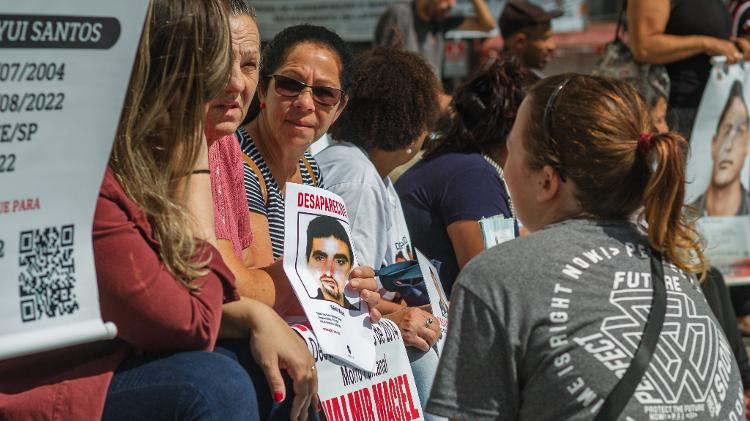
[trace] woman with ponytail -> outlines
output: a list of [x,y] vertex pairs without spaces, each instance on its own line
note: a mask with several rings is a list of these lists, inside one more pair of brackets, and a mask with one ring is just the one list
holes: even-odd
[[484,242],[478,221],[483,218],[501,215],[506,218],[513,217],[512,206],[507,193],[502,170],[507,154],[505,144],[518,108],[524,96],[523,83],[528,73],[513,61],[498,60],[482,68],[456,91],[451,104],[452,116],[449,129],[435,141],[427,144],[423,159],[401,176],[395,185],[401,200],[407,225],[416,248],[430,258],[441,262],[440,278],[446,293],[450,294],[452,285],[460,269],[472,258],[484,250]]
[[744,408],[740,376],[729,346],[698,285],[707,268],[696,231],[683,213],[686,140],[674,132],[656,134],[643,99],[627,83],[605,78],[568,74],[545,79],[533,86],[522,104],[507,142],[508,152],[505,174],[517,216],[532,234],[487,250],[464,268],[454,287],[451,301],[450,328],[427,410],[454,419],[520,419],[551,420],[618,419],[651,420],[666,414],[681,414],[685,419],[722,420],[743,418]]

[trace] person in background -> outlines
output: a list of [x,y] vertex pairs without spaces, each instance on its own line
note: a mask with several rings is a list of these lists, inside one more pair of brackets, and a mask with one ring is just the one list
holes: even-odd
[[750,1],[746,0],[730,0],[727,4],[727,8],[731,15],[732,21],[732,27],[731,34],[734,36],[748,38],[750,37]]
[[651,119],[655,129],[659,133],[664,133],[669,131],[667,120],[667,102],[669,94],[669,80],[665,78],[660,78],[656,76],[648,79],[628,80],[644,98],[649,106]]
[[[398,196],[388,176],[395,167],[408,161],[420,148],[427,133],[440,112],[437,97],[440,87],[427,62],[416,53],[392,47],[376,47],[357,56],[351,79],[347,109],[331,128],[331,135],[335,142],[316,156],[326,180],[326,188],[343,197],[350,219],[354,246],[363,262],[374,267],[387,266],[400,261],[411,260],[411,239]],[[431,386],[438,359],[437,354],[430,348],[437,340],[440,334],[438,323],[432,323],[432,314],[417,307],[405,307],[389,301],[395,298],[392,293],[386,293],[378,308],[387,317],[399,326],[410,358],[420,399],[425,402]]]
[[444,56],[444,35],[446,31],[459,30],[490,31],[495,28],[495,23],[485,0],[471,0],[475,12],[474,16],[465,17],[461,16],[448,16],[451,10],[455,6],[456,0],[414,0],[396,2],[387,7],[377,22],[374,39],[374,44],[378,46],[391,46],[400,44],[407,50],[421,54],[430,64],[440,83],[441,79]]
[[[508,155],[504,170],[518,217],[531,234],[496,246],[477,257],[464,268],[453,289],[449,319],[450,327],[427,410],[456,420],[485,419],[592,419],[621,378],[640,342],[646,324],[645,316],[637,309],[653,308],[652,301],[664,306],[666,317],[642,382],[652,386],[628,398],[620,419],[650,420],[649,405],[657,405],[662,412],[687,410],[686,417],[710,421],[742,418],[745,409],[739,372],[724,334],[699,289],[699,279],[708,269],[695,228],[684,214],[686,140],[676,132],[653,134],[648,108],[639,93],[624,81],[583,75],[565,74],[544,79],[533,86],[521,106],[507,142]],[[651,265],[664,267],[665,302],[654,300],[653,277],[626,278],[625,274],[652,273]],[[696,367],[722,367],[720,375],[694,376]],[[619,359],[603,361],[601,352],[604,346]],[[640,213],[642,224],[632,223],[633,213]],[[692,333],[698,318],[702,334]]]
[[499,27],[503,38],[503,53],[517,57],[522,65],[531,70],[526,84],[530,85],[540,79],[538,72],[544,69],[552,57],[556,46],[552,37],[551,20],[560,16],[564,13],[559,10],[546,11],[540,7],[525,0],[510,0],[506,4],[498,20]]
[[668,105],[673,122],[669,125],[689,139],[698,107],[711,70],[710,56],[724,56],[729,64],[750,59],[750,43],[747,39],[731,37],[731,18],[722,0],[629,0],[627,4],[628,42],[634,57],[637,61],[649,64],[665,64],[671,81],[671,86]]
[[[116,323],[118,338],[2,362],[0,381],[0,417],[4,420],[51,419],[79,420],[172,419],[259,419],[255,388],[238,362],[213,350],[218,336],[232,322],[222,317],[222,303],[237,300],[233,277],[216,250],[211,207],[202,206],[210,200],[210,180],[204,170],[207,164],[207,147],[203,132],[203,105],[221,91],[229,73],[230,36],[224,6],[220,0],[151,0],[112,150],[97,202],[93,225],[93,247],[102,319]],[[272,338],[257,331],[256,346],[275,346]]]
[[507,153],[505,142],[524,94],[524,83],[528,74],[515,60],[502,58],[488,64],[457,89],[451,105],[454,112],[450,128],[438,139],[427,146],[423,159],[401,176],[395,185],[415,247],[428,257],[441,262],[440,277],[446,293],[450,297],[451,287],[460,269],[472,258],[484,249],[484,242],[478,221],[482,218],[500,215],[509,219],[514,216],[502,173]]

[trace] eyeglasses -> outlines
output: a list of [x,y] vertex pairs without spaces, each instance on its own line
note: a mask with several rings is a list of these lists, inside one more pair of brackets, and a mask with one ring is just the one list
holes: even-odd
[[275,74],[268,77],[275,79],[275,90],[277,94],[286,97],[298,97],[305,88],[310,88],[312,92],[312,96],[313,100],[323,105],[332,106],[338,104],[341,99],[344,95],[344,91],[338,88],[323,86],[314,86],[280,74]]

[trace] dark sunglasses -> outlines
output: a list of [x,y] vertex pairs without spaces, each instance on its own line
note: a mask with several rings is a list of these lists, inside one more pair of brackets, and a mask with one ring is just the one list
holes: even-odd
[[275,79],[275,90],[277,94],[286,97],[297,97],[306,88],[310,88],[312,92],[312,96],[313,100],[323,105],[332,106],[338,104],[341,99],[344,95],[344,91],[338,88],[322,86],[314,86],[280,74],[275,74],[268,77]]

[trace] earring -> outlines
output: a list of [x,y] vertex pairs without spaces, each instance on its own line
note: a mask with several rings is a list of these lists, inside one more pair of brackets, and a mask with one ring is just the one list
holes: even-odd
[[407,154],[410,155],[413,153],[413,152],[412,148],[407,148],[406,151]]
[[266,104],[265,102],[261,102],[259,108],[262,110],[266,108]]

